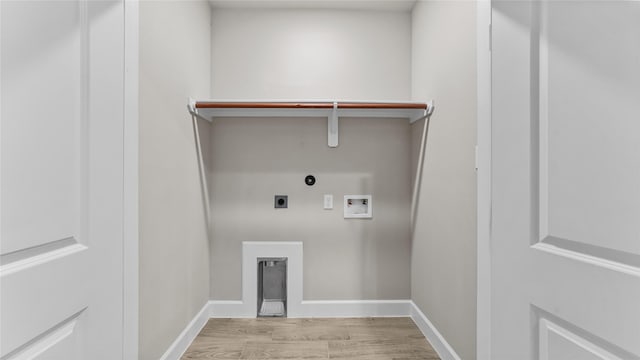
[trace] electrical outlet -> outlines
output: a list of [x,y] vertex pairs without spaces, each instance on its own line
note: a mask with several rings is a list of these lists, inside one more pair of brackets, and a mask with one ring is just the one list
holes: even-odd
[[274,198],[274,208],[287,208],[288,206],[288,196],[286,195],[275,195]]

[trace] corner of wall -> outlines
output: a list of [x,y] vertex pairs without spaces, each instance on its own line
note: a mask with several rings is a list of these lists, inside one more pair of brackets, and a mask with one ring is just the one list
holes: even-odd
[[476,82],[476,6],[474,2],[417,1],[412,13],[412,99],[434,99],[436,107],[429,129],[415,223],[412,235],[412,260],[411,264],[412,300],[442,337],[462,359],[476,359],[476,193],[475,159],[477,103]]
[[[188,97],[208,97],[210,89],[210,20],[209,4],[206,0],[174,2],[144,1],[139,4],[140,25],[139,64],[139,206],[139,294],[139,360],[159,359],[171,346],[174,341],[208,302],[209,294],[209,243],[207,233],[208,221],[203,203],[203,194],[193,124],[185,106]],[[207,135],[199,139],[206,143]]]

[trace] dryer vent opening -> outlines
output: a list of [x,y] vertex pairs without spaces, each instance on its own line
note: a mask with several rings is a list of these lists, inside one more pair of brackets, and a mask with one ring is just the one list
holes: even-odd
[[258,258],[258,273],[257,280],[258,292],[257,317],[286,317],[287,303],[287,258]]

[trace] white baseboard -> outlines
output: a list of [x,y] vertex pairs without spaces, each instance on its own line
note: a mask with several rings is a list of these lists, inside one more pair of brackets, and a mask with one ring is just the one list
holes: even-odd
[[196,316],[192,320],[181,333],[162,356],[159,360],[179,360],[207,322],[209,318],[210,308],[210,304],[206,303]]
[[[325,301],[303,301],[296,307],[294,312],[290,307],[287,317],[292,318],[319,317],[373,317],[410,316],[411,310],[411,300],[327,300]],[[209,301],[210,309],[209,316],[213,318],[247,318],[256,317],[257,306],[249,312],[243,301],[214,301]]]
[[427,339],[442,360],[460,360],[460,358],[453,349],[435,327],[413,301],[411,301],[411,307],[410,316]]
[[[209,318],[252,318],[256,317],[256,313],[247,313],[246,308],[243,301],[227,301],[213,300],[209,302]],[[257,310],[257,303],[256,305],[256,312]]]
[[392,317],[398,317],[409,316],[411,307],[411,300],[336,300],[334,301],[302,301],[301,306],[301,313],[296,317]]

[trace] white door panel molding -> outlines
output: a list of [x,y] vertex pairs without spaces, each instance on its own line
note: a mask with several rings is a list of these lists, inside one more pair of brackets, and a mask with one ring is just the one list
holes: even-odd
[[493,1],[492,6],[492,206],[491,239],[492,359],[534,358],[550,360],[561,359],[640,359],[640,240],[640,156],[640,124],[637,120],[637,100],[640,96],[640,69],[637,64],[640,53],[636,38],[640,37],[640,3],[616,1],[529,2]]
[[5,359],[41,358],[54,359],[123,359],[123,331],[124,103],[124,0],[91,1],[81,0],[58,1],[0,1],[1,70],[1,199],[0,286],[0,358]]

